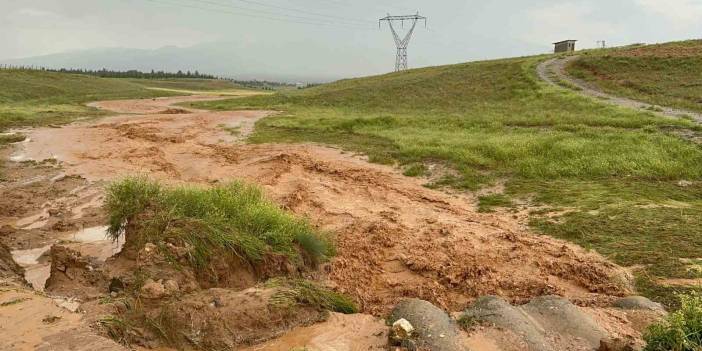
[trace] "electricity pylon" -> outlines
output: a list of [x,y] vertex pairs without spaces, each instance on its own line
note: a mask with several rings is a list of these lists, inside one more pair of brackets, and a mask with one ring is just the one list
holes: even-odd
[[[397,48],[397,54],[395,68],[395,72],[406,70],[408,67],[407,52],[407,47],[415,29],[418,21],[423,20],[426,28],[426,24],[427,18],[422,16],[418,14],[414,15],[392,16],[388,14],[388,16],[379,20],[379,28],[382,21],[387,21],[394,38]],[[412,26],[402,39],[392,23],[400,21],[402,26],[404,29],[404,21],[411,21]]]

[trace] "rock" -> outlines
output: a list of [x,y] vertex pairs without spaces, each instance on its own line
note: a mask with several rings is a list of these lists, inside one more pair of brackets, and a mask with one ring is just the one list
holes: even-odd
[[426,349],[436,351],[464,351],[465,347],[462,343],[462,335],[458,327],[443,310],[438,308],[429,302],[417,299],[409,299],[401,302],[394,308],[389,318],[389,323],[401,322],[397,325],[405,324],[401,320],[406,320],[414,329],[413,337],[409,341],[415,341],[416,349]]
[[414,328],[411,323],[406,320],[407,319],[402,318],[394,322],[392,326],[390,336],[391,340],[395,340],[399,342],[403,340],[410,339],[414,331]]
[[572,336],[584,340],[592,349],[596,349],[600,346],[600,342],[608,337],[608,333],[603,329],[588,315],[566,299],[558,296],[545,296],[535,298],[530,302],[521,308],[538,322],[544,329],[548,330],[549,334],[556,333],[562,336]]
[[601,341],[598,351],[636,351],[635,344],[633,341],[619,338],[613,339],[615,338],[610,338]]
[[487,296],[479,299],[463,313],[465,315],[479,322],[487,322],[503,329],[509,330],[522,337],[531,350],[538,351],[555,351],[553,347],[548,343],[545,337],[545,330],[520,308],[513,306],[503,299],[495,296]]
[[141,287],[140,291],[142,297],[149,299],[158,299],[166,296],[166,290],[161,282],[158,282],[151,279],[147,279],[143,286]]
[[178,292],[179,290],[179,286],[177,282],[178,281],[172,280],[166,280],[163,285],[165,289],[167,294],[172,295]]
[[618,300],[613,303],[612,306],[618,308],[628,310],[648,310],[665,312],[664,307],[659,303],[654,302],[647,298],[640,296],[630,296]]
[[693,185],[693,182],[686,180],[681,180],[676,184],[680,187],[689,187]]

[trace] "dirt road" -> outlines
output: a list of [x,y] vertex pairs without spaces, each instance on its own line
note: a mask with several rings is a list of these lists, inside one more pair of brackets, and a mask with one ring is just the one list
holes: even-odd
[[192,97],[102,102],[93,106],[123,113],[97,121],[77,123],[60,128],[42,128],[27,131],[29,141],[17,144],[10,157],[17,162],[8,169],[10,180],[0,187],[0,196],[7,201],[0,206],[0,225],[5,232],[0,239],[14,250],[36,249],[56,242],[73,231],[104,224],[104,214],[100,206],[104,184],[124,176],[142,174],[168,182],[210,184],[242,179],[261,185],[273,200],[299,215],[308,217],[313,224],[337,234],[338,255],[323,269],[327,285],[354,297],[367,315],[384,316],[401,298],[412,297],[428,300],[448,311],[461,311],[481,295],[499,295],[515,302],[524,302],[536,296],[557,294],[587,306],[602,305],[628,292],[628,277],[625,271],[599,256],[568,243],[531,233],[507,215],[477,213],[470,197],[450,194],[425,188],[419,179],[405,177],[392,167],[370,164],[364,158],[331,148],[314,145],[250,145],[242,142],[257,120],[273,113],[269,111],[213,112],[173,108],[174,103],[208,98]]
[[550,59],[539,64],[537,68],[538,76],[543,80],[553,85],[560,86],[559,81],[564,82],[577,88],[578,93],[585,96],[596,98],[607,103],[622,107],[635,109],[647,112],[651,112],[664,117],[673,118],[692,118],[699,123],[702,123],[702,114],[692,111],[660,106],[622,97],[615,96],[604,92],[591,84],[584,81],[567,75],[564,68],[571,62],[576,60],[580,57],[575,55],[561,58],[556,58]]

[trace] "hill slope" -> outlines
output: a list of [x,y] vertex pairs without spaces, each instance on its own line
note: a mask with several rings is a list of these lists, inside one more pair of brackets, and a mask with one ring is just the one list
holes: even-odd
[[654,104],[702,112],[702,43],[702,39],[656,45],[630,47],[598,51],[591,51],[584,54],[567,69],[569,74],[590,82],[606,92]]
[[66,122],[79,117],[99,116],[101,112],[83,105],[88,102],[100,100],[135,98],[144,98],[175,95],[172,93],[155,91],[125,80],[100,78],[87,76],[39,71],[15,70],[0,70],[0,104],[0,131],[11,127],[32,126]]
[[215,109],[265,108],[283,110],[287,113],[260,121],[252,142],[321,142],[367,153],[372,161],[400,164],[408,175],[426,175],[431,186],[449,186],[479,191],[480,208],[487,211],[496,206],[505,206],[516,215],[528,215],[531,225],[539,231],[594,248],[624,266],[647,265],[638,275],[638,286],[645,293],[673,305],[672,291],[681,290],[664,285],[663,278],[697,278],[699,274],[691,267],[702,254],[702,242],[698,235],[702,227],[702,150],[699,146],[675,136],[671,131],[699,133],[700,127],[688,121],[663,119],[651,114],[617,108],[541,83],[535,76],[535,66],[546,56],[444,66],[339,82],[300,91],[270,96],[202,103],[197,106]]

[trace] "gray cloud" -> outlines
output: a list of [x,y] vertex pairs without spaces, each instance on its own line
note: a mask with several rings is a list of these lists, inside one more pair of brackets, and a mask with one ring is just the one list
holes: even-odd
[[[629,0],[503,1],[446,0],[430,2],[415,0],[355,0],[252,0],[274,6],[302,10],[288,13],[290,21],[312,21],[301,17],[313,17],[323,21],[333,21],[337,18],[322,18],[302,12],[320,13],[348,19],[337,26],[300,24],[259,18],[254,16],[270,17],[283,10],[235,0],[30,0],[18,1],[0,0],[0,59],[10,59],[68,51],[110,47],[148,49],[172,46],[183,47],[182,66],[197,64],[201,70],[233,74],[262,74],[328,79],[385,72],[392,68],[394,60],[393,42],[387,28],[378,29],[376,20],[388,13],[420,11],[430,19],[428,29],[418,28],[409,50],[412,67],[548,52],[552,41],[569,38],[578,39],[580,47],[594,47],[597,40],[607,40],[612,46],[637,42],[657,42],[698,37],[702,31],[702,0]],[[255,8],[262,12],[244,14],[241,9],[214,4],[222,3],[243,8]],[[179,65],[175,57],[168,65]],[[143,62],[148,67],[159,62]]]

